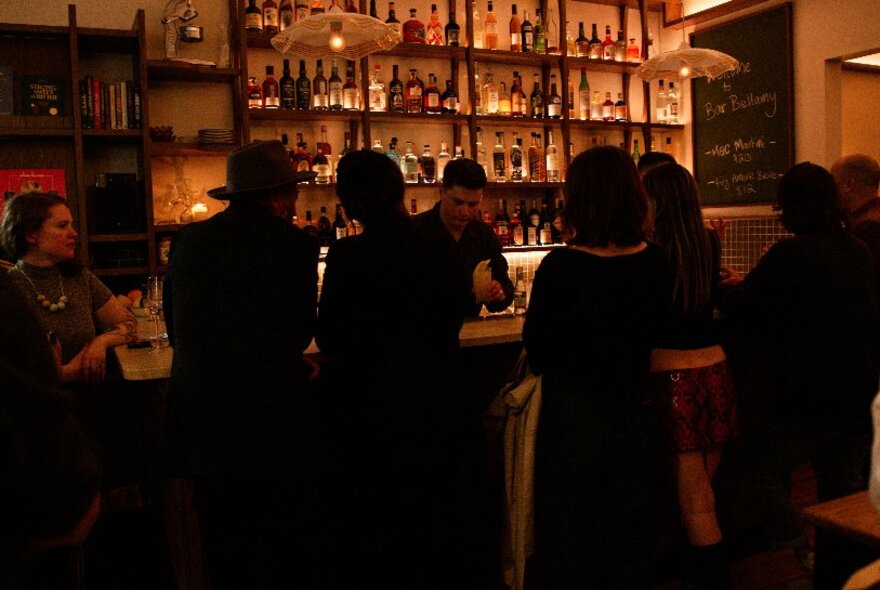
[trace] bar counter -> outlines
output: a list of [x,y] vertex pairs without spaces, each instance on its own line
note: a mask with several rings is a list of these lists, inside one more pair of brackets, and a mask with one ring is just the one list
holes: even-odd
[[[463,348],[468,348],[491,345],[517,343],[521,341],[524,318],[510,315],[501,315],[465,321],[460,333],[460,343]],[[125,346],[119,346],[114,349],[124,379],[130,381],[138,381],[169,378],[173,354],[171,347],[163,349],[158,353],[152,353],[149,348],[130,349]],[[314,340],[304,353],[314,354],[319,352]],[[141,334],[149,334],[147,325],[142,325]]]

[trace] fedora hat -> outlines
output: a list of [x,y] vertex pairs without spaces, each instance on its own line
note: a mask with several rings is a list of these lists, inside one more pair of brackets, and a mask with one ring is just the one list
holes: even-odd
[[226,185],[208,191],[208,195],[216,199],[227,200],[248,196],[255,196],[260,192],[311,179],[317,175],[314,171],[294,171],[286,149],[279,140],[254,142],[237,148],[230,152],[227,159]]

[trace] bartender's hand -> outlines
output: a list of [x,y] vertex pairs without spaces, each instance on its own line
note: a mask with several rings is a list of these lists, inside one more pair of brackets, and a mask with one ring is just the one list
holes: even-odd
[[491,303],[503,301],[505,298],[505,294],[503,289],[500,283],[495,280],[491,280],[488,286],[487,293],[487,302]]
[[734,286],[742,282],[744,277],[739,273],[731,268],[725,267],[721,267],[720,271],[721,279],[720,284],[728,286]]

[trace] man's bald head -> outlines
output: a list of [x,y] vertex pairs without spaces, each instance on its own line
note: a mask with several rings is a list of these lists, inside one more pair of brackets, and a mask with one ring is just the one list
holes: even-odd
[[864,154],[852,154],[840,158],[833,163],[830,170],[839,189],[842,204],[849,211],[855,210],[866,201],[878,197],[878,188],[880,188],[880,164],[871,156]]

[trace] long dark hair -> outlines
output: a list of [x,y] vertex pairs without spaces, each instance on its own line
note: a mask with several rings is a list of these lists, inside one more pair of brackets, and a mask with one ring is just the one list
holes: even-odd
[[832,233],[846,227],[846,217],[840,203],[838,190],[832,175],[824,168],[810,162],[803,162],[792,167],[781,179],[777,193],[777,206],[781,210],[780,221],[785,227],[796,235],[815,233]]
[[643,226],[647,211],[647,198],[634,163],[629,155],[616,147],[602,146],[589,149],[575,157],[567,171],[565,189],[568,196],[563,214],[563,223],[573,234],[568,243],[593,247],[606,247],[610,245],[629,246],[638,244],[645,239]]
[[682,316],[703,312],[711,305],[714,266],[713,251],[701,211],[697,186],[691,173],[679,164],[665,164],[648,170],[643,181],[648,194],[655,204],[652,240],[665,251],[674,277],[673,296],[675,311]]
[[[20,260],[27,252],[30,247],[27,242],[27,236],[39,230],[44,222],[49,216],[49,210],[58,205],[68,206],[67,200],[57,195],[39,192],[18,194],[5,203],[2,218],[0,218],[0,245],[11,260]],[[64,276],[74,276],[81,271],[82,266],[77,259],[60,262],[58,266]]]

